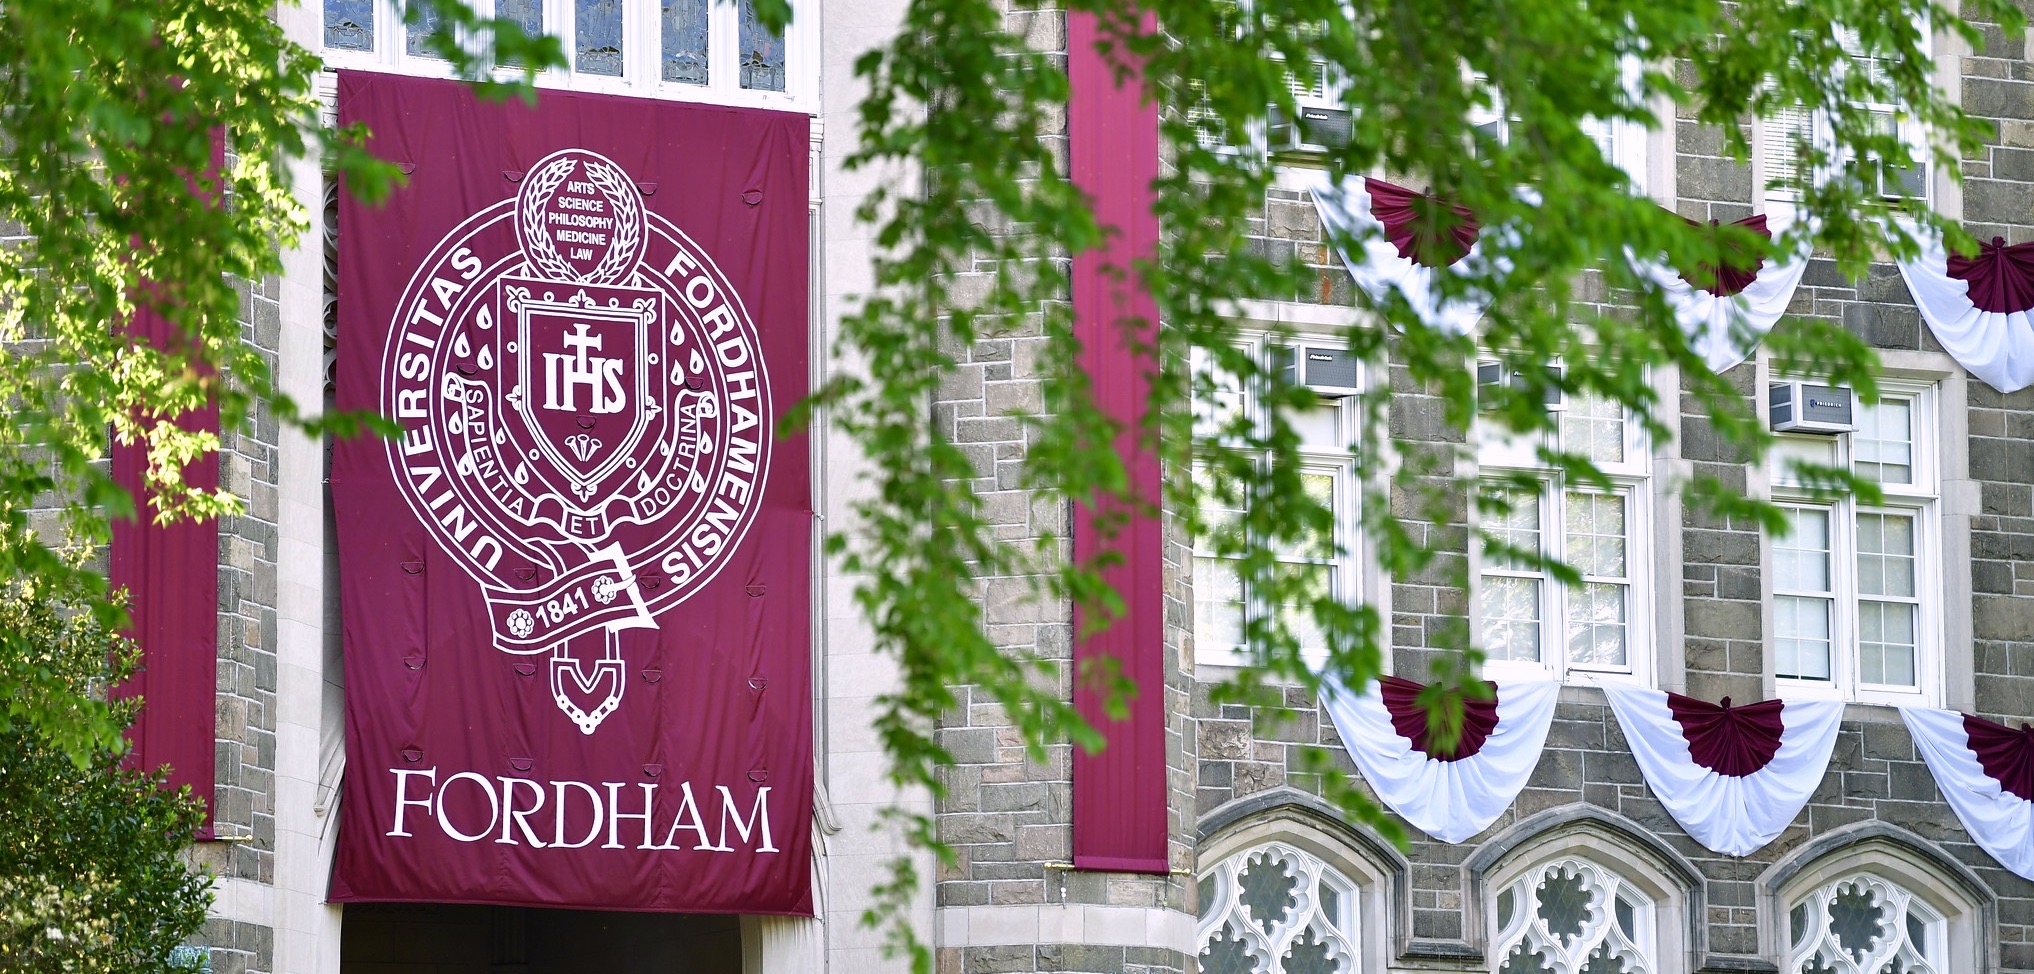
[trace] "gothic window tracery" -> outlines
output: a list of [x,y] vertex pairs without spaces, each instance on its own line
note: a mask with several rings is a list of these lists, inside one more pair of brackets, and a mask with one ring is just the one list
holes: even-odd
[[1562,858],[1537,866],[1502,889],[1496,898],[1496,955],[1502,959],[1499,974],[1657,974],[1651,900],[1619,876],[1600,866],[1577,858]]
[[1787,927],[1789,947],[1787,970],[1790,974],[1945,974],[1946,920],[1908,891],[1875,875],[1855,874],[1820,887],[1790,908]]
[[1355,974],[1358,969],[1357,885],[1318,857],[1284,843],[1270,842],[1234,854],[1203,874],[1200,881],[1199,968],[1203,974]]

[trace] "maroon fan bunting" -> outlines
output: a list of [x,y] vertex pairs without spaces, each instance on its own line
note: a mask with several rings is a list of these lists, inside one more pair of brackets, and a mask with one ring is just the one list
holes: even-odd
[[1995,237],[1989,242],[1981,244],[1978,253],[1970,258],[1951,254],[1946,262],[1949,277],[1968,282],[1968,300],[1976,307],[1987,312],[2006,314],[2026,311],[2034,307],[2034,242],[2007,246],[2004,237]]
[[[1370,196],[1372,215],[1384,226],[1386,236],[1400,256],[1427,267],[1450,266],[1465,257],[1478,238],[1479,225],[1467,208],[1435,197],[1373,178],[1366,178],[1365,185]],[[1452,215],[1451,219],[1440,216],[1444,210]]]
[[1462,699],[1464,718],[1461,733],[1451,753],[1445,753],[1430,739],[1428,711],[1417,701],[1424,685],[1403,678],[1388,676],[1380,678],[1380,694],[1395,730],[1416,748],[1436,760],[1454,762],[1477,754],[1498,722],[1497,685],[1485,680],[1492,693],[1487,700]]
[[1783,734],[1782,700],[1769,700],[1732,708],[1730,696],[1723,697],[1720,703],[1713,703],[1669,691],[1666,695],[1668,709],[1681,728],[1693,761],[1700,766],[1729,777],[1744,777],[1762,770],[1778,752]]
[[2003,790],[2021,799],[2034,801],[2034,727],[2023,721],[2017,730],[1967,713],[1963,718],[1964,728],[1968,736],[1969,746],[1986,774],[1997,780]]
[[[1699,264],[1693,273],[1683,271],[1678,276],[1691,286],[1720,297],[1727,297],[1738,294],[1755,281],[1765,262],[1763,258],[1751,259],[1742,246],[1733,242],[1723,245],[1724,261],[1721,265],[1704,262]],[[1728,225],[1751,230],[1767,240],[1771,238],[1766,215],[1761,214],[1736,221]],[[1707,224],[1712,230],[1720,225],[1718,221],[1710,220]],[[1692,219],[1687,223],[1699,227],[1705,225]]]

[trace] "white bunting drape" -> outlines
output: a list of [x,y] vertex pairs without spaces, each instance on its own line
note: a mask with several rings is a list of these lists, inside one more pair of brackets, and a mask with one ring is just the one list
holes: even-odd
[[[2034,881],[2034,800],[2014,794],[1985,765],[1971,741],[1970,721],[1962,713],[1909,707],[1900,712],[1943,795],[1974,842],[2016,875]],[[2024,744],[2020,758],[2023,763],[2028,759]],[[2015,733],[1999,727],[2004,734]]]
[[1323,702],[1353,761],[1381,801],[1412,825],[1442,842],[1461,843],[1486,829],[1510,806],[1535,769],[1549,731],[1561,685],[1550,681],[1496,681],[1496,721],[1475,753],[1451,760],[1432,757],[1399,732],[1376,683],[1363,695],[1324,683]]
[[[1736,293],[1724,295],[1691,284],[1675,269],[1660,261],[1634,261],[1634,269],[1662,291],[1693,351],[1702,356],[1712,371],[1720,373],[1745,361],[1785,312],[1796,291],[1809,262],[1807,253],[1798,253],[1784,260],[1765,260],[1750,283]],[[1786,227],[1776,227],[1772,235],[1780,236]]]
[[[1473,244],[1463,258],[1442,267],[1430,267],[1402,254],[1386,234],[1386,228],[1373,213],[1373,199],[1365,177],[1349,175],[1338,183],[1322,173],[1310,189],[1323,224],[1332,231],[1330,240],[1359,288],[1374,302],[1386,302],[1393,291],[1399,293],[1422,321],[1451,336],[1469,333],[1486,308],[1489,298],[1470,289],[1451,297],[1442,296],[1438,280],[1443,275],[1457,276],[1485,269],[1479,247]],[[1358,247],[1341,247],[1340,239],[1358,243]]]
[[2034,384],[2034,322],[2030,322],[2027,308],[1994,304],[1990,311],[1972,299],[1972,282],[1952,275],[1949,256],[1940,238],[1930,233],[1914,232],[1922,247],[1915,258],[1897,262],[1915,303],[1938,342],[1964,368],[2002,393],[2011,393]]
[[1633,687],[1605,686],[1606,695],[1647,784],[1675,820],[1702,846],[1726,855],[1746,856],[1774,840],[1796,817],[1820,783],[1831,757],[1844,707],[1839,701],[1788,701],[1781,709],[1777,751],[1768,753],[1762,766],[1747,774],[1727,774],[1698,760],[1686,726],[1676,715],[1665,691]]

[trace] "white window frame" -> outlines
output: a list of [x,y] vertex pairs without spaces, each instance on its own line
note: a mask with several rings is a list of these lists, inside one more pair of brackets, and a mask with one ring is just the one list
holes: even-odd
[[[1230,155],[1249,154],[1260,161],[1271,156],[1317,155],[1333,151],[1334,146],[1300,141],[1300,123],[1297,118],[1285,122],[1293,136],[1283,144],[1272,144],[1272,113],[1277,107],[1269,105],[1266,117],[1252,123],[1241,138],[1231,138],[1213,111],[1205,106],[1205,79],[1190,79],[1182,101],[1184,118],[1195,130],[1197,143],[1204,149]],[[1343,100],[1348,88],[1348,81],[1326,59],[1312,58],[1309,65],[1314,69],[1314,82],[1302,82],[1300,74],[1288,72],[1287,85],[1294,97],[1296,110],[1303,112],[1309,107],[1343,111],[1350,110]],[[1283,64],[1285,59],[1274,54],[1269,58]]]
[[[1485,576],[1528,577],[1540,580],[1540,661],[1487,658],[1482,667],[1486,676],[1519,679],[1546,679],[1585,684],[1609,682],[1655,685],[1657,670],[1654,601],[1652,454],[1650,443],[1636,417],[1626,409],[1622,462],[1596,464],[1613,486],[1612,493],[1625,498],[1625,567],[1628,584],[1626,665],[1571,664],[1567,652],[1567,588],[1546,571],[1498,565],[1476,545],[1469,609],[1475,643],[1481,647],[1484,627],[1480,600]],[[1543,443],[1557,449],[1560,441],[1539,435],[1514,436],[1494,425],[1478,421],[1475,432],[1483,484],[1491,483],[1493,474],[1527,473],[1538,479],[1541,553],[1567,562],[1566,506],[1568,493],[1601,494],[1601,488],[1591,484],[1567,485],[1560,472],[1538,462],[1535,449]]]
[[[1880,397],[1910,402],[1913,484],[1882,484],[1883,504],[1866,506],[1852,496],[1817,502],[1788,480],[1776,456],[1790,442],[1809,444],[1833,441],[1834,465],[1845,468],[1853,462],[1855,433],[1818,436],[1781,434],[1773,465],[1772,500],[1786,507],[1819,508],[1830,511],[1831,577],[1834,601],[1831,613],[1831,679],[1826,681],[1782,677],[1777,674],[1777,618],[1767,619],[1767,654],[1778,696],[1794,699],[1836,699],[1859,703],[1904,706],[1940,704],[1947,652],[1944,575],[1940,437],[1936,435],[1941,398],[1937,382],[1881,377]],[[1916,579],[1915,666],[1917,687],[1909,689],[1860,682],[1857,515],[1888,513],[1913,517]],[[1773,595],[1804,594],[1820,597],[1821,593],[1789,593],[1778,588],[1777,557],[1767,560]]]
[[[1641,195],[1650,193],[1649,167],[1652,133],[1645,124],[1626,118],[1618,118],[1607,121],[1585,116],[1581,123],[1583,130],[1597,140],[1606,160],[1626,173],[1634,191]],[[1499,143],[1508,143],[1510,119],[1505,112],[1501,99],[1493,92],[1492,105],[1472,107],[1468,119],[1473,130],[1492,126]],[[1620,79],[1627,92],[1636,98],[1643,78],[1644,64],[1638,57],[1627,55],[1620,60]],[[1469,76],[1472,84],[1484,84],[1484,78],[1472,72]]]
[[[1291,564],[1324,564],[1334,569],[1331,593],[1346,604],[1360,601],[1360,521],[1361,487],[1355,468],[1355,458],[1345,449],[1339,453],[1322,450],[1302,450],[1300,458],[1303,472],[1329,474],[1334,478],[1337,555],[1331,559],[1314,559],[1280,554],[1276,560]],[[1197,665],[1239,666],[1248,664],[1252,657],[1246,645],[1215,645],[1201,638],[1198,622],[1199,586],[1206,576],[1196,573],[1196,599],[1193,608],[1194,660]],[[1355,396],[1322,402],[1333,410],[1334,438],[1348,445],[1361,442],[1361,416]],[[1258,362],[1267,362],[1275,350],[1305,342],[1305,335],[1275,340],[1265,332],[1244,332],[1242,348]],[[1240,389],[1241,406],[1253,428],[1262,429],[1269,417],[1256,389]],[[1277,611],[1274,607],[1245,591],[1244,621]],[[1204,546],[1202,537],[1193,539],[1192,556],[1198,561],[1222,561]],[[1302,658],[1316,666],[1326,661],[1326,652],[1302,648]],[[1193,367],[1195,375],[1204,374],[1208,368],[1197,349]],[[1371,369],[1359,367],[1359,386],[1369,382]],[[1202,466],[1198,454],[1195,463],[1196,476]]]
[[[709,0],[709,85],[692,85],[662,80],[661,4],[656,0],[621,0],[624,12],[624,64],[621,76],[582,74],[568,67],[540,72],[534,82],[538,87],[713,104],[815,113],[818,109],[817,72],[820,3],[793,1],[796,15],[784,35],[786,71],[784,92],[749,90],[739,85],[739,4],[728,0]],[[437,58],[408,55],[401,0],[374,0],[373,51],[323,47],[325,67],[373,70],[425,77],[451,78],[450,64]],[[545,29],[561,41],[568,61],[572,61],[576,6],[574,0],[542,0]],[[496,0],[467,0],[468,6],[483,16],[493,16]],[[320,2],[317,28],[323,45],[323,8]],[[514,68],[500,69],[501,78],[519,76]]]
[[[1770,185],[1777,168],[1775,157],[1781,153],[1793,156],[1796,132],[1802,141],[1833,155],[1834,135],[1828,113],[1798,107],[1783,108],[1775,115],[1757,120],[1754,160],[1757,193],[1764,203],[1767,215],[1789,217],[1800,203],[1797,193]],[[1891,115],[1920,175],[1921,188],[1919,197],[1882,196],[1887,199],[1915,198],[1924,208],[1935,203],[1934,154],[1922,126],[1907,111],[1903,103],[1858,102],[1855,106],[1875,114]],[[1829,161],[1830,171],[1810,177],[1818,181],[1848,167],[1851,160],[1839,158]],[[1926,15],[1916,18],[1916,27],[1931,47],[1933,35]],[[1859,65],[1866,60],[1853,53],[1851,65]],[[1840,39],[1846,30],[1839,27]]]

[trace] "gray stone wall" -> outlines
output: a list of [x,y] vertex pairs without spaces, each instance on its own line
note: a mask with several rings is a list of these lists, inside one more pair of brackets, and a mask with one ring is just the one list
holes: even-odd
[[[1545,752],[1525,791],[1491,830],[1459,846],[1414,839],[1409,846],[1409,931],[1399,961],[1409,969],[1488,970],[1478,918],[1477,849],[1536,814],[1587,807],[1602,810],[1659,839],[1698,874],[1708,970],[1775,970],[1760,934],[1762,896],[1787,857],[1832,831],[1879,822],[1920,838],[1926,856],[1969,870],[1996,900],[1996,927],[1976,931],[1981,944],[1995,944],[1999,971],[2034,971],[2034,884],[2012,875],[1972,843],[1940,795],[1894,708],[1853,705],[1847,712],[1830,766],[1807,809],[1778,840],[1743,860],[1711,854],[1682,832],[1647,788],[1600,690],[1574,686],[1564,690]],[[1968,468],[1982,508],[1969,521],[1973,597],[1949,613],[1969,612],[1973,641],[1947,647],[1951,666],[1975,673],[1973,706],[1990,717],[2018,722],[2034,710],[2034,428],[2034,390],[2005,396],[1974,380],[1968,384]],[[1720,519],[1691,504],[1674,525],[1683,547],[1678,586],[1688,693],[1760,700],[1769,684],[1763,616],[1761,532],[1757,525]],[[1350,769],[1328,717],[1301,690],[1285,690],[1288,715],[1214,702],[1207,689],[1223,671],[1203,667],[1191,706],[1200,757],[1194,809],[1202,821],[1218,820],[1238,802],[1287,786],[1318,791],[1299,770],[1299,748],[1325,745]],[[1963,164],[1965,224],[1982,239],[1996,233],[2018,243],[2034,234],[2034,77],[2020,44],[1987,29],[1985,46],[1964,64],[1963,105],[1997,127],[1992,146]],[[1854,282],[1822,258],[1811,264],[1790,312],[1829,321],[1885,350],[1939,352],[1891,263],[1876,264]],[[1391,376],[1390,431],[1433,466],[1393,491],[1394,512],[1420,532],[1442,531],[1447,552],[1467,552],[1458,540],[1464,507],[1429,503],[1454,470],[1462,433],[1447,428],[1437,403],[1395,369]],[[1447,554],[1425,573],[1391,579],[1391,664],[1397,672],[1422,680],[1435,650],[1461,644],[1456,628],[1466,625],[1466,555]],[[1674,123],[1678,211],[1695,219],[1735,220],[1753,212],[1751,170],[1723,156],[1721,136],[1684,117]],[[1692,474],[1713,476],[1740,490],[1757,489],[1744,458],[1723,447],[1691,397],[1682,403],[1679,452]],[[1266,203],[1262,249],[1320,264],[1319,229],[1283,192]],[[1724,375],[1746,397],[1757,394],[1757,369],[1748,363]],[[1330,282],[1302,301],[1347,302]],[[1656,597],[1670,597],[1677,579],[1659,578]]]
[[[275,717],[277,674],[276,562],[278,531],[277,456],[279,429],[265,405],[241,429],[221,432],[221,487],[244,501],[244,513],[220,519],[219,616],[213,829],[218,841],[195,846],[191,858],[219,877],[265,884],[275,883]],[[208,922],[199,939],[211,948],[213,970],[222,974],[273,970],[273,929],[217,916]],[[271,277],[258,287],[242,285],[242,338],[258,349],[273,369],[280,337],[279,280]]]
[[[1971,524],[1974,669],[1982,677],[1976,681],[1976,710],[1999,719],[2034,715],[2034,389],[2004,396],[1980,382],[1971,383],[1968,417],[1970,474],[1980,485],[1981,509]],[[2012,244],[2034,239],[2034,64],[2028,63],[2023,39],[2008,38],[1997,26],[1984,25],[1984,43],[1963,61],[1962,102],[1965,110],[1996,125],[1996,135],[1983,153],[1963,162],[1965,221],[1968,230],[1981,240],[2004,235]],[[2034,952],[2021,963],[2034,968]]]
[[[958,705],[939,722],[938,740],[956,760],[941,776],[948,792],[937,805],[939,834],[956,849],[956,862],[940,867],[934,896],[939,909],[1055,904],[1139,907],[1192,912],[1193,797],[1197,741],[1190,722],[1191,670],[1180,664],[1190,650],[1191,598],[1188,540],[1170,518],[1165,528],[1168,581],[1164,597],[1166,653],[1164,696],[1167,726],[1171,877],[1072,871],[1072,745],[1053,743],[1041,763],[1028,760],[1021,735],[1002,708],[978,688],[957,687]],[[1001,540],[1036,544],[1049,535],[1066,557],[1070,510],[1065,505],[1042,503],[1020,487],[1025,433],[1017,416],[1041,411],[1045,404],[1038,358],[1045,340],[1039,318],[1021,320],[954,351],[958,366],[935,396],[931,409],[935,429],[972,455],[986,515]],[[1024,971],[1183,973],[1189,961],[1176,950],[1040,941],[1028,944],[940,946],[938,961],[942,974]],[[1072,606],[1033,599],[1031,579],[991,578],[983,582],[984,623],[995,646],[1055,662],[1056,690],[1069,698],[1074,687]],[[1065,11],[1041,5],[1013,3],[1005,21],[1036,50],[1065,52]],[[1045,139],[1063,158],[1066,138],[1063,115]],[[986,287],[993,276],[988,271],[956,281],[956,293],[966,294],[972,277]]]

